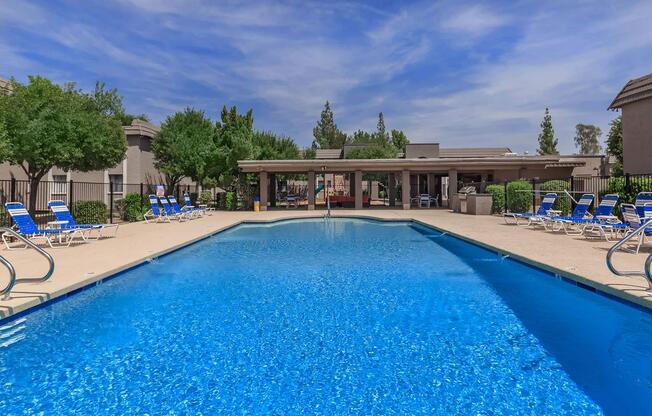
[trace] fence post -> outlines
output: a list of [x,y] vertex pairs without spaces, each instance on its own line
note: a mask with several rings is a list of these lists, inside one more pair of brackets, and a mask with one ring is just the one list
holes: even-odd
[[74,183],[72,179],[70,179],[69,184],[69,208],[71,213],[74,217]]
[[570,182],[570,191],[572,198],[570,198],[571,213],[575,208],[575,201],[574,203],[575,196],[574,189],[575,191],[574,183],[574,179],[572,175],[571,175],[569,180]]
[[531,179],[533,192],[532,197],[532,206],[533,212],[536,212],[536,198],[537,194],[536,189],[536,179],[534,178],[532,180]]
[[140,186],[140,200],[141,214],[144,210],[143,193],[144,190],[143,187],[143,183],[141,181]]
[[626,195],[631,194],[631,188],[630,175],[631,174],[627,173],[625,175],[625,193]]
[[15,177],[12,177],[11,180],[10,192],[11,198],[10,202],[15,202],[16,200],[16,181]]
[[507,190],[508,186],[508,182],[506,179],[504,182],[504,212],[507,213],[508,209],[508,195]]
[[109,201],[110,201],[109,208],[109,220],[112,225],[113,222],[113,205],[114,198],[113,187],[113,183],[111,180],[109,183],[110,196]]

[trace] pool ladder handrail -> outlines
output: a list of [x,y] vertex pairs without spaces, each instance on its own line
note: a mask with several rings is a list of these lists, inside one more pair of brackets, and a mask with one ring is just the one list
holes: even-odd
[[16,278],[16,272],[14,267],[7,259],[0,255],[0,261],[8,270],[10,274],[10,279],[8,284],[4,289],[0,290],[0,297],[7,299],[14,286],[19,283],[39,283],[47,281],[53,275],[55,268],[54,260],[52,256],[27,238],[10,228],[6,227],[0,227],[0,233],[7,233],[34,249],[40,254],[47,259],[49,266],[47,273],[40,277],[34,277]]
[[645,261],[643,271],[621,271],[615,268],[612,261],[613,254],[628,241],[637,236],[645,232],[645,229],[649,227],[652,223],[652,218],[645,220],[641,225],[612,246],[609,250],[606,256],[606,263],[610,271],[618,276],[639,276],[646,277],[649,282],[652,283],[652,254],[649,255]]

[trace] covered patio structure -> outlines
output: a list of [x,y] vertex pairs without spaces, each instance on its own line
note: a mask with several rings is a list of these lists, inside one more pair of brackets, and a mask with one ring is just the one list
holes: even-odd
[[257,173],[259,177],[259,193],[261,210],[267,210],[270,197],[276,200],[276,175],[293,174],[306,178],[306,209],[316,210],[316,194],[322,190],[318,185],[317,177],[323,178],[323,185],[328,187],[327,174],[346,174],[348,178],[348,197],[352,200],[354,209],[363,209],[365,205],[365,193],[363,187],[363,176],[369,174],[384,174],[387,179],[387,197],[390,207],[400,207],[404,209],[410,209],[415,196],[426,194],[437,201],[437,206],[447,206],[448,202],[458,191],[460,184],[470,182],[493,183],[519,179],[556,179],[570,176],[574,166],[561,163],[558,156],[531,156],[507,155],[491,157],[461,158],[335,159],[269,160],[245,160],[237,162],[242,173]]

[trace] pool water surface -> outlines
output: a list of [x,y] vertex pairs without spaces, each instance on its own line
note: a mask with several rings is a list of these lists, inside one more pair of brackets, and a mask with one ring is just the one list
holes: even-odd
[[558,415],[652,415],[652,314],[564,282],[554,276],[428,228],[408,222],[390,223],[352,219],[316,219],[238,226],[24,316],[17,342],[0,349],[0,414],[289,414]]

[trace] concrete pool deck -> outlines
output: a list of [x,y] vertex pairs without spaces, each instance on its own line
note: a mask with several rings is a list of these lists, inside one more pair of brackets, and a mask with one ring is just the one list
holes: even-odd
[[[238,212],[219,212],[192,221],[154,224],[134,223],[121,225],[117,237],[59,249],[46,249],[53,255],[56,265],[55,273],[49,281],[42,283],[28,283],[16,285],[9,300],[0,300],[0,320],[59,297],[141,263],[199,240],[244,221],[273,221],[288,218],[323,216],[323,211],[296,211]],[[363,217],[393,220],[415,220],[500,251],[607,293],[652,309],[652,293],[648,292],[649,286],[644,277],[619,277],[610,273],[605,264],[605,255],[612,243],[569,236],[562,233],[552,233],[504,224],[502,218],[493,216],[472,216],[452,213],[446,210],[379,210],[362,211],[346,210],[333,211],[333,216]],[[32,250],[4,250],[0,254],[14,264],[19,278],[44,274],[47,262]],[[640,270],[651,249],[648,245],[637,255],[621,252],[614,257],[617,266],[629,270]],[[6,272],[0,278],[1,286],[5,286]]]

